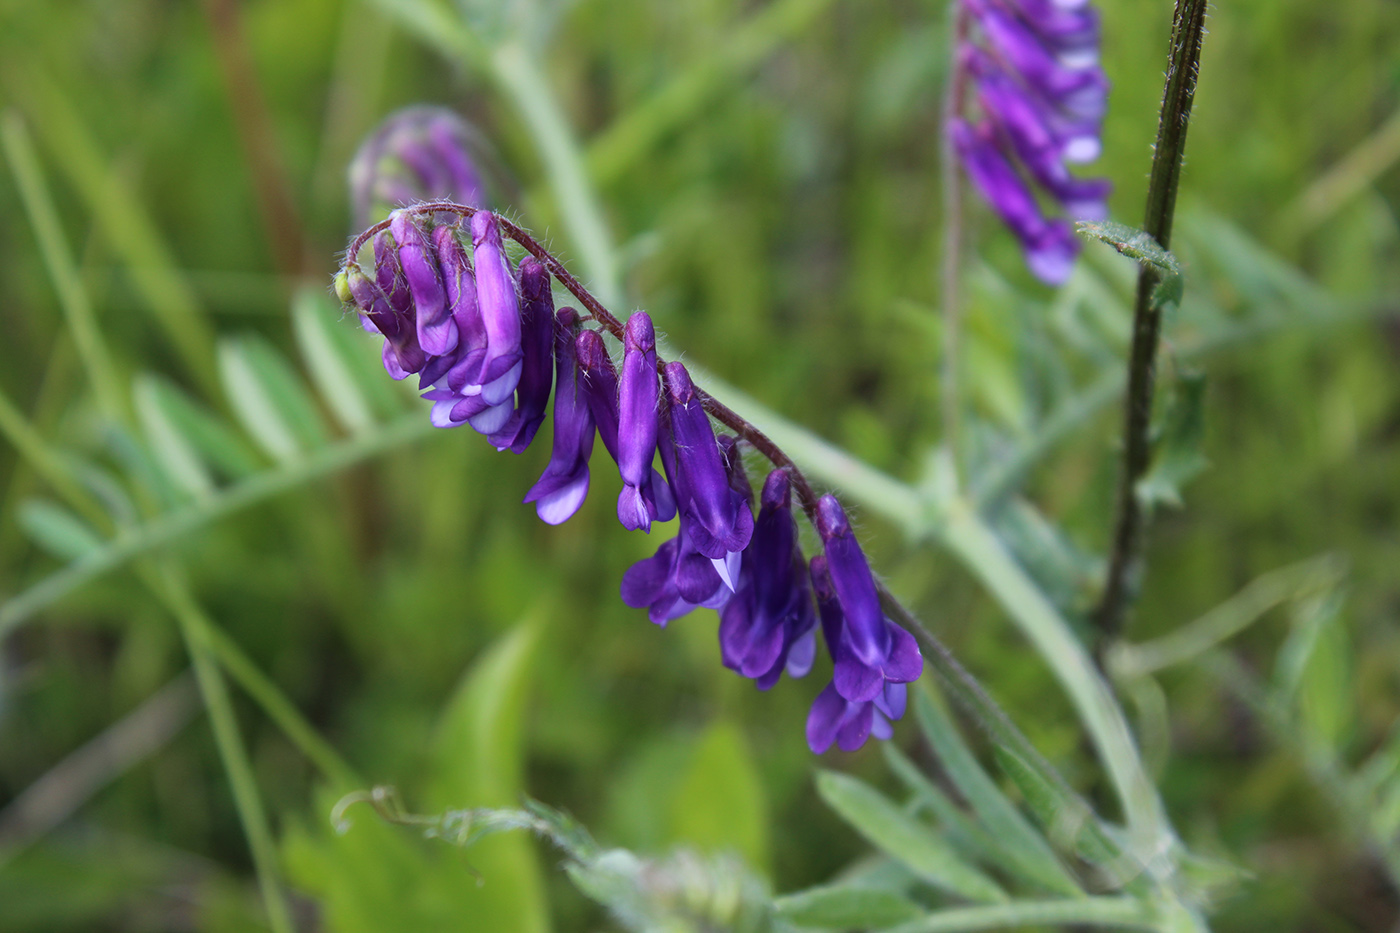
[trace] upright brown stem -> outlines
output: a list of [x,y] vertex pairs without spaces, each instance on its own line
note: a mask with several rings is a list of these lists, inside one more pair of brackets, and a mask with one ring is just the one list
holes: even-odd
[[[1144,264],[1138,279],[1126,400],[1123,457],[1117,496],[1117,514],[1108,573],[1102,598],[1093,618],[1098,633],[1099,651],[1120,635],[1138,584],[1144,533],[1144,514],[1136,488],[1151,463],[1151,419],[1155,381],[1155,366],[1161,326],[1161,309],[1153,299],[1161,275],[1154,266]],[[1149,185],[1144,228],[1162,247],[1168,249],[1188,124],[1197,80],[1207,0],[1177,0],[1171,37],[1170,58]]]
[[284,166],[279,156],[266,105],[246,44],[237,0],[205,0],[204,7],[223,76],[227,98],[234,117],[274,262],[280,274],[296,277],[306,271],[308,260],[301,223]]

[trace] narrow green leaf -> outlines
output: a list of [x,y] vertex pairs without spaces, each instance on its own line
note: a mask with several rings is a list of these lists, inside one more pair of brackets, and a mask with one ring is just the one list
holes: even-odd
[[340,425],[352,433],[359,433],[373,427],[374,419],[353,373],[354,361],[350,359],[340,338],[345,336],[345,328],[339,327],[329,301],[320,290],[307,287],[298,292],[293,302],[293,319],[295,335],[313,381],[323,400]]
[[1006,900],[1006,895],[995,882],[960,858],[927,828],[908,818],[898,807],[877,791],[858,779],[837,772],[822,771],[817,774],[817,788],[824,801],[868,840],[883,851],[902,862],[922,878],[939,887],[972,901],[999,902]]
[[23,531],[39,546],[52,555],[64,561],[73,561],[99,549],[104,542],[86,523],[62,506],[43,500],[27,500],[18,507],[16,519]]
[[812,888],[778,898],[774,904],[778,918],[800,927],[846,930],[851,929],[880,929],[909,921],[921,915],[923,911],[920,906],[894,891],[855,885],[840,885]]
[[299,459],[306,450],[324,445],[326,437],[314,404],[288,362],[274,348],[258,337],[247,336],[221,341],[218,350],[221,376],[231,405],[245,428],[263,450],[279,462],[288,463]]
[[[474,663],[441,713],[433,743],[430,782],[431,799],[441,806],[474,807],[518,804],[523,791],[525,708],[543,627],[538,616],[527,619],[492,644]],[[490,883],[463,893],[459,907],[468,928],[486,930],[509,929],[530,933],[549,929],[545,905],[544,880],[527,838],[515,835],[490,837],[472,848],[472,862]]]
[[192,444],[169,417],[161,403],[160,393],[151,377],[139,376],[135,382],[133,398],[137,415],[147,442],[162,470],[178,488],[195,498],[205,497],[213,491],[214,483]]
[[1056,858],[1045,837],[1032,826],[983,769],[962,739],[952,721],[924,690],[914,690],[917,716],[921,726],[954,784],[967,800],[992,838],[998,841],[1004,854],[1015,862],[1021,874],[1046,890],[1072,895],[1082,894],[1081,889]]
[[227,479],[237,479],[252,475],[260,469],[262,461],[229,424],[172,382],[159,374],[143,374],[137,377],[136,390],[138,399],[144,395],[147,403],[186,440],[203,462]]
[[1292,614],[1292,626],[1276,657],[1272,686],[1276,696],[1286,704],[1291,704],[1303,681],[1305,672],[1317,648],[1322,632],[1336,621],[1343,603],[1343,595],[1339,589],[1332,589],[1301,602]]
[[1104,865],[1115,860],[1115,854],[1106,841],[1093,831],[1093,815],[1086,806],[1066,806],[1066,798],[1043,779],[1040,774],[1013,752],[1000,746],[993,746],[993,754],[999,765],[1021,793],[1037,821],[1056,844],[1093,864]]
[[1148,507],[1160,503],[1178,507],[1182,505],[1180,488],[1209,465],[1203,452],[1205,376],[1201,373],[1183,372],[1173,383],[1172,392],[1162,424],[1158,427],[1152,466],[1136,487],[1138,498]]

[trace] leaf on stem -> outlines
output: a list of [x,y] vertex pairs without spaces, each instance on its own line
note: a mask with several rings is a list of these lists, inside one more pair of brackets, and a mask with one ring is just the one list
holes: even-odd
[[1153,293],[1152,301],[1154,308],[1160,311],[1169,311],[1179,306],[1184,291],[1180,264],[1174,255],[1159,244],[1151,235],[1137,228],[1111,221],[1078,221],[1075,229],[1083,236],[1106,243],[1121,254],[1154,268],[1161,274]]

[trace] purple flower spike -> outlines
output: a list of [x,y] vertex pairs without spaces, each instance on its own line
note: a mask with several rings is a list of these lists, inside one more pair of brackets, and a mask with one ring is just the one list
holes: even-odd
[[1031,191],[1000,149],[989,127],[972,127],[961,121],[955,121],[951,129],[954,145],[974,185],[1021,242],[1030,268],[1041,280],[1051,284],[1061,284],[1067,279],[1079,247],[1069,225],[1061,220],[1046,220]]
[[683,522],[689,522],[691,535],[698,552],[712,559],[721,559],[746,547],[753,532],[753,516],[746,502],[733,489],[709,420],[684,366],[676,361],[665,365],[664,372],[670,408],[676,470],[671,476]]
[[744,676],[756,679],[760,689],[769,689],[779,678],[785,668],[795,676],[803,676],[810,668],[816,644],[806,637],[813,632],[816,620],[807,583],[806,568],[797,545],[797,528],[792,514],[790,480],[786,470],[778,469],[771,472],[762,491],[761,508],[749,546],[744,550],[738,591],[723,609],[719,634],[723,664]]
[[[479,305],[488,336],[488,350],[480,377],[482,400],[490,406],[499,406],[509,400],[519,382],[522,364],[520,306],[515,283],[503,246],[496,217],[491,212],[482,211],[472,216],[471,225],[476,282]],[[492,433],[500,428],[500,424],[488,429],[472,424],[483,433]]]
[[[517,391],[517,407],[504,427],[488,439],[499,450],[508,448],[517,455],[527,449],[542,422],[549,399],[553,380],[552,347],[555,342],[555,321],[550,275],[543,265],[532,256],[521,261],[519,269],[520,289],[522,297],[522,368]],[[570,351],[572,355],[573,332],[569,330]]]
[[660,389],[656,368],[656,342],[651,318],[644,312],[636,312],[627,321],[623,337],[624,353],[619,392],[619,423],[617,447],[617,462],[624,486],[618,498],[617,513],[620,523],[630,530],[640,529],[648,533],[657,508],[647,495],[657,443]]
[[971,78],[982,116],[972,124],[955,115],[946,126],[954,147],[973,184],[1022,243],[1030,271],[1049,284],[1061,284],[1069,277],[1079,246],[1066,219],[1045,217],[1021,171],[1063,208],[1068,220],[1101,220],[1107,216],[1108,181],[1101,179],[1080,179],[1071,175],[1067,164],[1091,161],[1099,156],[1101,124],[1106,108],[1108,81],[1098,63],[1099,19],[1086,0],[959,0],[975,31],[959,50],[957,67]]
[[538,516],[549,524],[558,525],[574,515],[585,500],[589,486],[589,461],[594,439],[594,421],[582,382],[584,372],[577,366],[575,333],[579,316],[571,307],[560,308],[554,318],[554,351],[557,375],[554,403],[554,432],[551,459],[541,478],[526,495],[524,502],[535,502]]
[[398,244],[398,257],[415,309],[417,334],[419,343],[425,353],[435,356],[448,354],[456,347],[458,336],[457,328],[448,310],[447,301],[435,252],[411,215],[402,210],[391,215],[390,231]]
[[443,199],[474,206],[484,205],[481,178],[473,162],[473,153],[484,149],[479,133],[469,124],[446,107],[416,106],[397,111],[386,118],[361,145],[349,167],[350,194],[358,227],[368,225],[377,213],[423,201]]

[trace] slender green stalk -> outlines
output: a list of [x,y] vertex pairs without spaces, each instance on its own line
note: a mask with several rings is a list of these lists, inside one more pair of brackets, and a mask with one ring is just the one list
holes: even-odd
[[289,906],[279,878],[276,847],[248,757],[242,743],[230,698],[217,663],[209,631],[210,625],[172,561],[162,564],[161,577],[169,605],[175,615],[187,648],[244,831],[248,841],[270,925],[275,933],[293,933],[294,929]]
[[[1109,567],[1102,598],[1093,616],[1101,650],[1120,635],[1138,583],[1145,518],[1137,487],[1151,461],[1151,427],[1156,363],[1162,314],[1153,297],[1161,275],[1155,267],[1144,263],[1138,279],[1128,375],[1123,454]],[[1169,247],[1187,130],[1196,85],[1208,0],[1177,0],[1171,38],[1170,57],[1149,184],[1144,230],[1165,249]]]
[[0,136],[27,213],[68,325],[100,406],[110,417],[121,418],[126,396],[75,264],[65,241],[58,215],[48,191],[30,136],[17,112],[9,109],[0,118]]
[[[110,520],[95,498],[73,476],[67,466],[33,427],[25,416],[4,393],[0,390],[0,432],[30,466],[75,508],[99,528],[110,527]],[[8,630],[3,621],[8,603],[0,607],[0,639]]]
[[956,933],[1028,926],[1071,925],[1146,930],[1157,930],[1163,927],[1149,906],[1134,897],[1089,897],[1091,898],[1035,901],[1020,900],[1012,903],[940,910],[914,921],[887,929],[884,933]]
[[1130,678],[1149,675],[1161,669],[1194,659],[1239,633],[1275,606],[1337,584],[1344,577],[1341,562],[1335,555],[1327,554],[1271,571],[1258,577],[1233,596],[1195,620],[1151,641],[1135,645],[1119,643],[1108,654],[1108,668],[1115,677]]
[[325,779],[343,789],[365,786],[366,782],[344,758],[318,733],[281,689],[263,673],[224,630],[211,620],[206,620],[208,647],[224,669],[263,710],[285,735],[317,768]]
[[621,298],[621,288],[615,250],[602,207],[587,177],[577,141],[533,54],[522,43],[511,41],[496,47],[491,54],[492,72],[498,85],[511,99],[527,126],[544,161],[565,228],[593,290],[605,305],[617,307]]
[[1141,858],[1154,876],[1165,876],[1173,870],[1165,859],[1173,845],[1173,837],[1156,790],[1146,773],[1125,718],[1112,693],[1065,620],[1010,555],[993,532],[964,500],[952,503],[943,532],[944,545],[983,583],[1039,651],[1068,693],[1113,784],[1128,825],[1132,852]]
[[[322,448],[294,464],[255,475],[181,509],[150,520],[135,528],[124,530],[102,548],[78,559],[0,606],[0,639],[26,619],[83,585],[141,555],[171,543],[237,511],[368,458],[430,435],[435,430],[418,411],[378,430]],[[7,405],[0,397],[0,431],[8,428]]]

